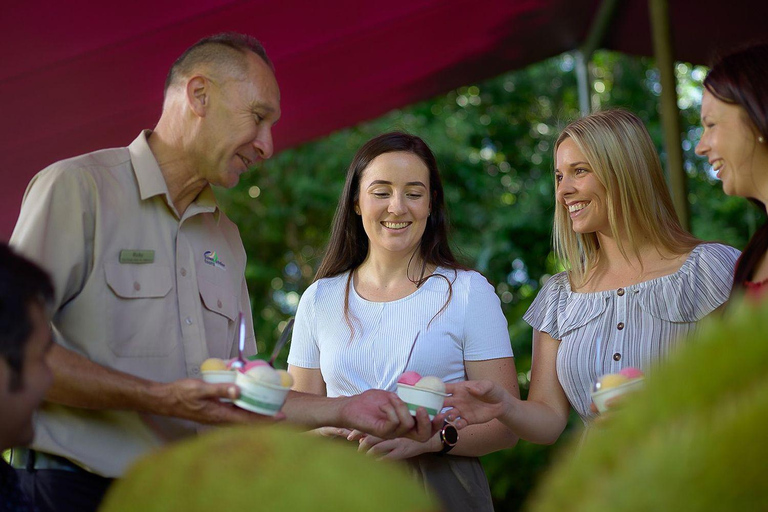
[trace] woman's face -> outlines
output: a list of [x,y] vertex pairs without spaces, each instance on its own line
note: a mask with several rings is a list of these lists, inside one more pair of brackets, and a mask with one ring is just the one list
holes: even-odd
[[747,114],[741,106],[724,102],[705,89],[702,100],[701,121],[704,131],[696,149],[696,153],[707,158],[709,163],[722,181],[723,189],[726,194],[760,199],[764,201],[768,183],[768,144],[759,142],[757,131],[749,119]]
[[592,167],[574,141],[570,137],[563,140],[557,149],[555,174],[557,203],[566,209],[571,220],[572,229],[576,232],[582,234],[600,232],[606,234],[610,233],[610,227],[607,204],[607,190],[598,179]]
[[363,171],[360,182],[359,198],[355,205],[355,212],[361,216],[364,228],[369,240],[369,251],[383,251],[409,258],[421,241],[430,212],[429,169],[419,157],[409,152],[390,152],[377,156]]

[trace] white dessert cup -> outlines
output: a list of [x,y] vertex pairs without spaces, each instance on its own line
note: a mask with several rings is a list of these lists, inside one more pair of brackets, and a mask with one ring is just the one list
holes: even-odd
[[[236,371],[230,370],[219,370],[215,371],[202,371],[202,378],[205,382],[214,384],[225,383],[234,383],[236,378]],[[225,398],[220,398],[220,401],[230,403],[232,400]]]
[[608,401],[614,398],[640,389],[644,383],[644,377],[638,377],[622,384],[606,389],[599,390],[591,394],[592,400],[600,413],[605,413],[609,408]]
[[234,405],[258,414],[273,416],[279,412],[285,400],[290,389],[279,385],[270,384],[257,381],[245,374],[238,371],[235,382],[240,389],[240,397],[234,401]]
[[415,417],[418,407],[424,407],[432,420],[442,410],[444,401],[447,394],[427,389],[423,389],[405,384],[397,383],[397,393],[401,400],[406,403],[411,414]]

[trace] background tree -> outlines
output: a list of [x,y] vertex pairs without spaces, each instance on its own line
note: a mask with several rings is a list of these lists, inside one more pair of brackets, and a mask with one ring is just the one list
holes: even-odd
[[[562,126],[579,116],[573,56],[565,54],[518,71],[511,72],[479,84],[462,87],[437,98],[391,112],[381,118],[332,134],[325,138],[281,153],[242,179],[241,185],[232,191],[217,191],[224,209],[239,226],[249,258],[246,274],[251,295],[259,352],[268,354],[286,320],[294,314],[301,293],[310,283],[321,260],[333,214],[352,155],[367,140],[386,131],[400,129],[423,137],[435,152],[443,176],[454,247],[464,262],[484,274],[495,287],[507,318],[523,396],[527,394],[530,374],[531,329],[521,318],[545,280],[561,269],[550,247],[554,202],[552,145]],[[723,241],[742,249],[762,214],[739,198],[726,197],[703,159],[692,153],[699,135],[699,109],[705,68],[677,64],[681,113],[693,232],[702,239]],[[636,112],[646,123],[657,147],[661,149],[661,127],[658,113],[660,86],[651,60],[607,52],[596,52],[590,69],[594,81],[591,101],[594,108],[620,106]],[[516,510],[548,463],[554,449],[521,442],[515,448],[483,457],[498,510]],[[285,365],[286,349],[279,360]]]

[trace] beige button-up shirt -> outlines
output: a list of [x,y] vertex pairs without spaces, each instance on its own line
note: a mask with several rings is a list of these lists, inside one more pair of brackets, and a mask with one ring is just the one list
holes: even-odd
[[[38,174],[28,187],[10,244],[51,273],[56,292],[53,328],[56,342],[102,365],[161,383],[200,375],[200,364],[208,357],[228,358],[235,355],[238,312],[243,310],[248,323],[248,353],[256,353],[248,294],[244,276],[246,257],[238,229],[218,208],[211,187],[205,188],[180,218],[172,205],[162,173],[146,141],[151,131],[145,131],[127,148],[103,150],[55,163]],[[36,416],[34,449],[64,456],[103,476],[118,477],[136,457],[157,446],[194,433],[200,426],[186,421],[116,410],[92,411],[46,403]]]

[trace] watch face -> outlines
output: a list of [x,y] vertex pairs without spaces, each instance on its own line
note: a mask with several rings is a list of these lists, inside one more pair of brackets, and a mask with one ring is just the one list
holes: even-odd
[[449,424],[444,426],[442,432],[442,438],[445,443],[451,446],[456,444],[458,440],[458,431],[454,426]]

